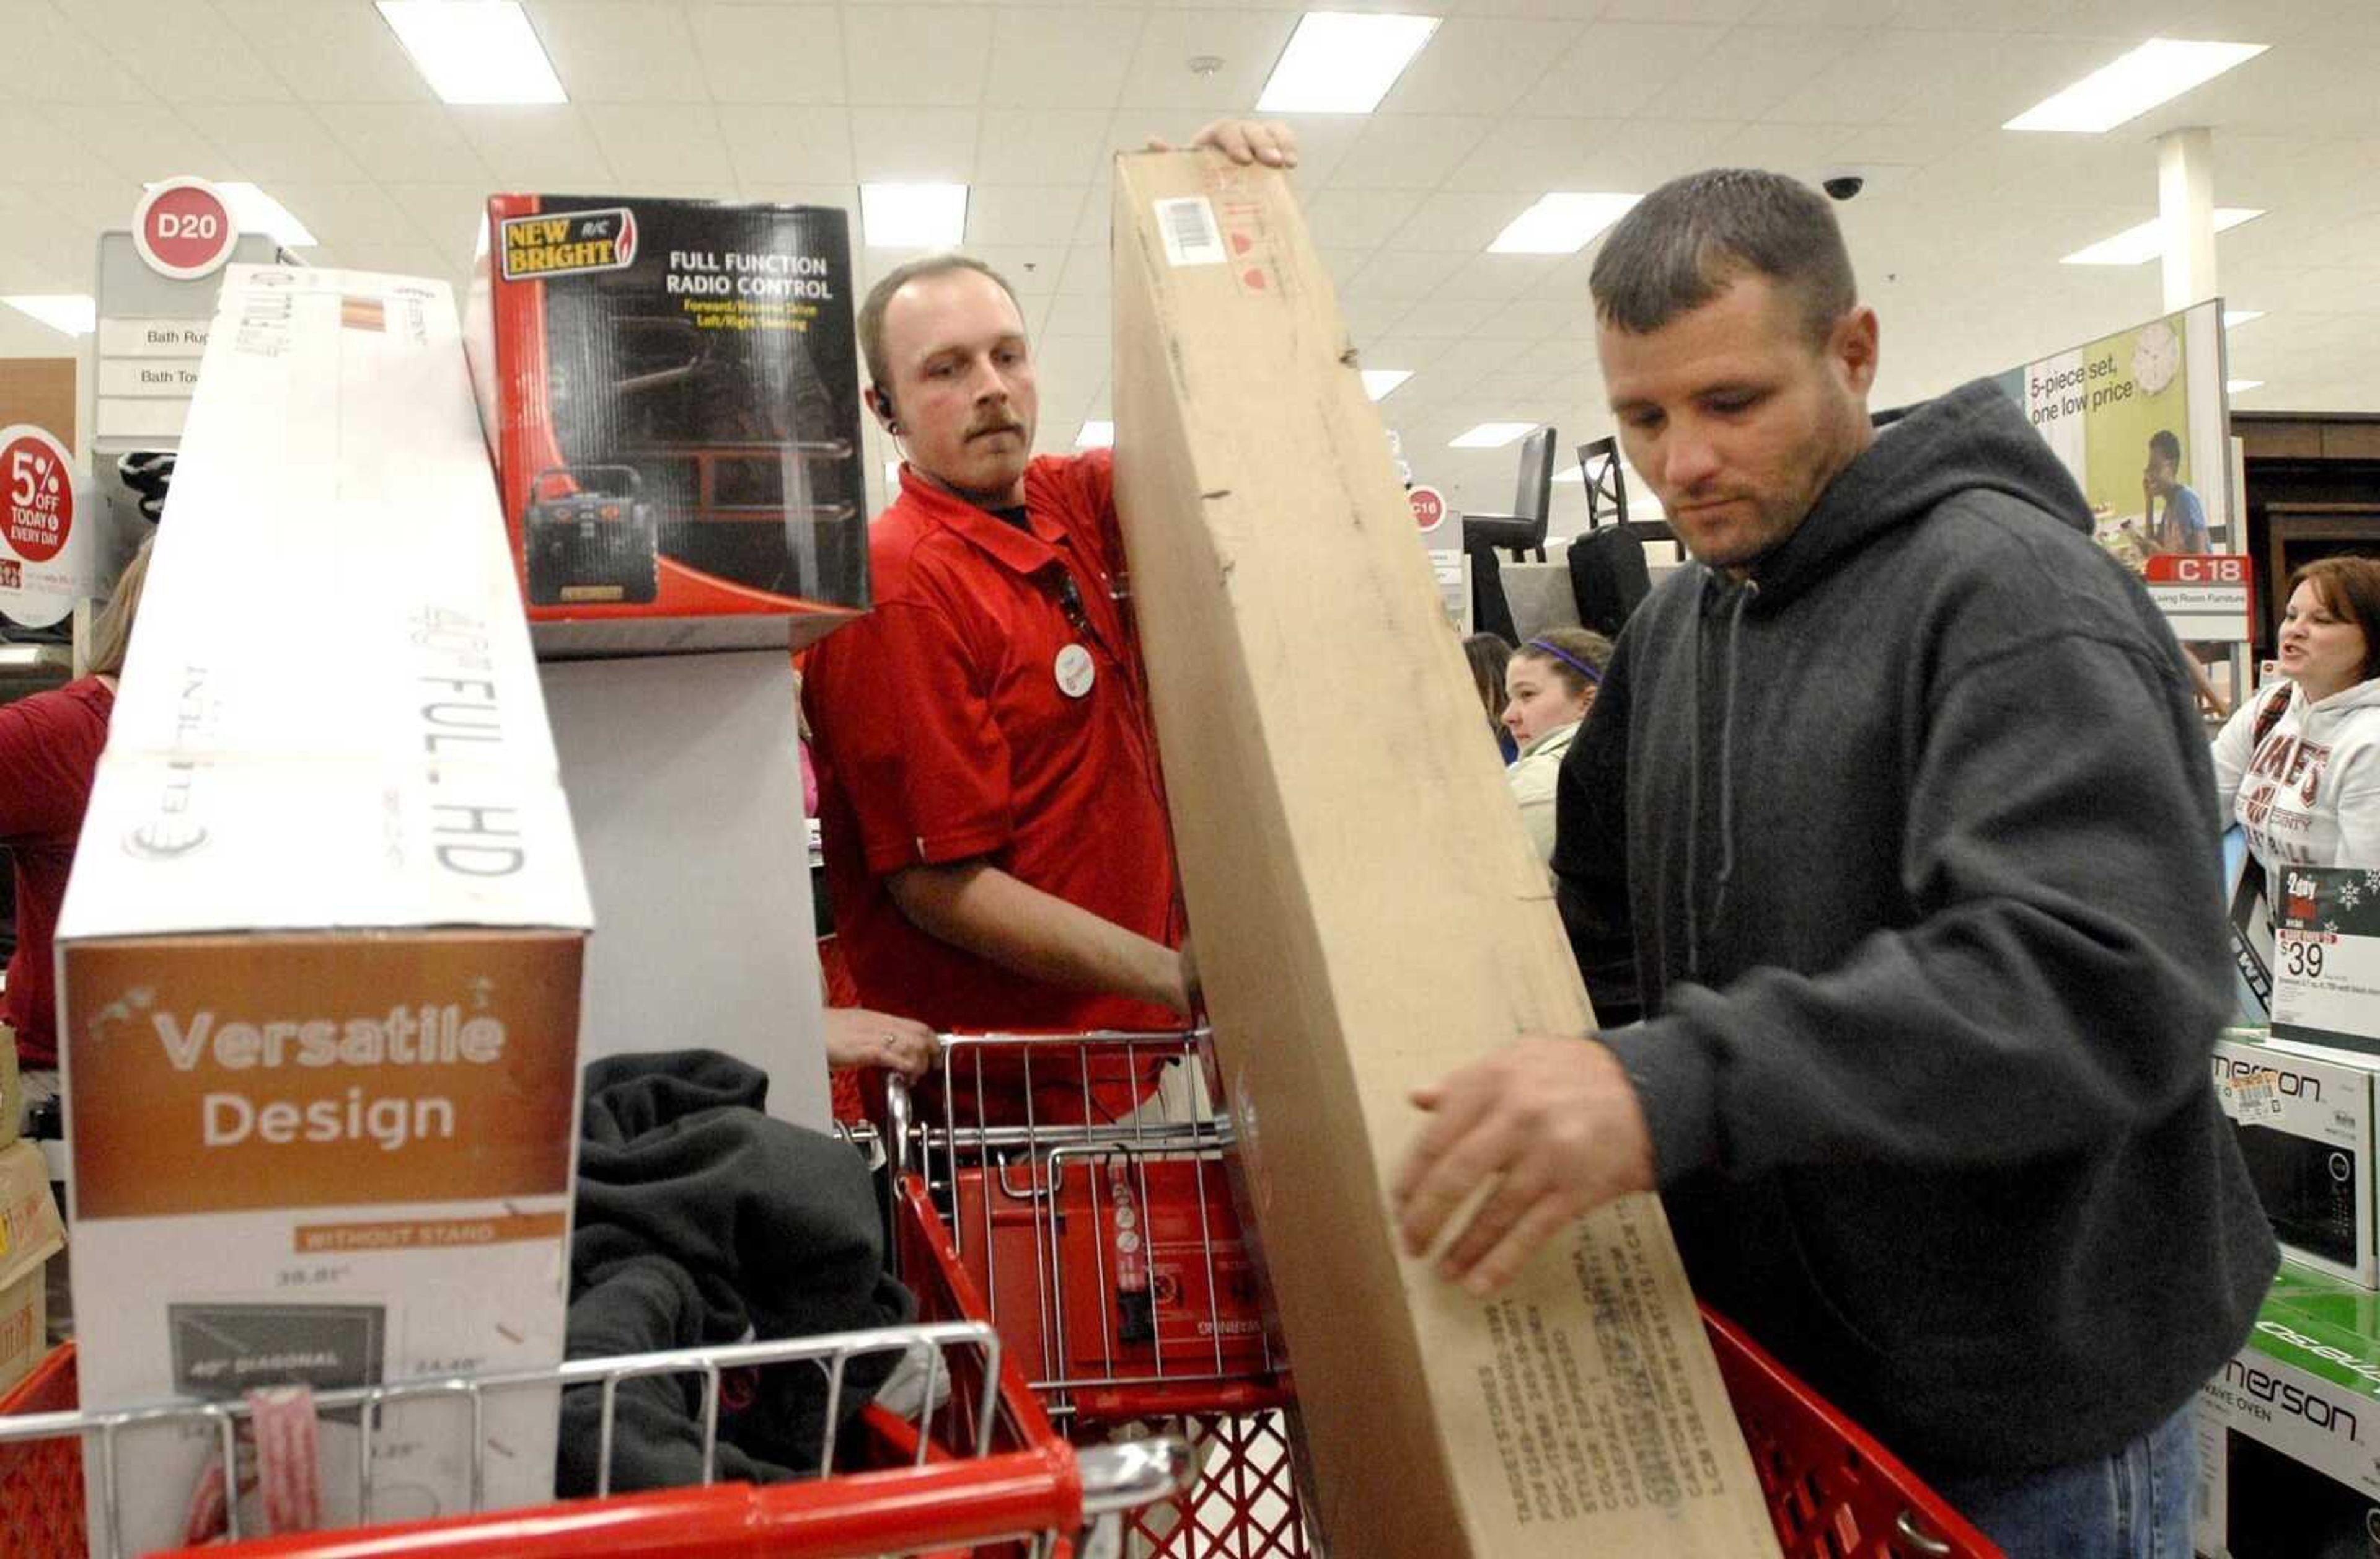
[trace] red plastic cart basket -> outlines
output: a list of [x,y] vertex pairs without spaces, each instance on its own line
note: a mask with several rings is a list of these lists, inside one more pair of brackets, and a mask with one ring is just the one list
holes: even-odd
[[[1137,1553],[1174,1559],[1300,1559],[1310,1552],[1291,1470],[1285,1379],[1264,1337],[1260,1305],[1225,1178],[1229,1125],[1205,1104],[1204,1030],[1170,1034],[943,1037],[943,1073],[924,1101],[892,1089],[885,1128],[907,1236],[897,1248],[904,1273],[965,1300],[963,1313],[990,1316],[1059,1425],[1079,1443],[1156,1430],[1185,1436],[1203,1464],[1189,1492],[1125,1518]],[[1790,1374],[1730,1321],[1705,1309],[1707,1329],[1788,1559],[1997,1559],[1998,1550],[1869,1436]],[[1114,1108],[1117,1078],[1150,1096],[1125,1113]],[[1171,1072],[1173,1080],[1151,1092],[1147,1080]]]

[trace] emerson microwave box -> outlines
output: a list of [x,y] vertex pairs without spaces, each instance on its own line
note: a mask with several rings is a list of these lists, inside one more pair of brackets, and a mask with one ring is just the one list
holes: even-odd
[[[233,1399],[269,1384],[333,1387],[550,1366],[563,1358],[587,895],[446,286],[406,277],[236,265],[228,271],[58,928],[61,1045],[75,1251],[72,1273],[84,1407]],[[480,1435],[459,1401],[406,1401],[382,1412],[367,1512],[356,1504],[364,1436],[352,1416],[322,1424],[322,1492],[332,1524],[433,1516],[468,1508],[477,1460],[492,1507],[551,1497],[557,1398],[542,1389],[491,1393]],[[116,1438],[124,1551],[174,1545],[211,1450],[209,1433],[149,1425]],[[87,1445],[87,1486],[99,1499],[102,1450]]]
[[[1426,1123],[1407,1095],[1518,1033],[1587,1033],[1593,1016],[1548,889],[1489,746],[1476,740],[1477,707],[1321,261],[1282,174],[1189,152],[1125,155],[1115,166],[1113,286],[1118,501],[1187,902],[1239,1152],[1236,1194],[1298,1389],[1306,1512],[1333,1554],[1565,1559],[1594,1553],[1737,1559],[1778,1553],[1770,1518],[1658,1201],[1633,1197],[1560,1234],[1509,1290],[1480,1301],[1400,1252],[1389,1210],[1389,1178]],[[1412,948],[1443,941],[1446,925],[1464,927],[1463,957],[1416,964]],[[1330,688],[1333,720],[1313,720],[1317,685]]]
[[498,465],[504,513],[540,653],[552,657],[694,650],[778,649],[808,643],[868,606],[866,518],[848,213],[836,208],[508,193],[488,201],[466,327],[482,422]]
[[2208,1559],[2362,1559],[2380,1548],[2380,1345],[2368,1334],[2338,1328],[2298,1306],[2284,1281],[2263,1307],[2249,1340],[2201,1390],[2195,1415],[2200,1481],[2195,1508],[2193,1546]]
[[2212,1063],[2218,1098],[2234,1126],[2243,1158],[2278,1241],[2292,1260],[2366,1286],[2380,1285],[2380,1231],[2375,1231],[2374,1071],[2340,1052],[2324,1055],[2301,1046],[2260,1041],[2234,1029],[2217,1041]]

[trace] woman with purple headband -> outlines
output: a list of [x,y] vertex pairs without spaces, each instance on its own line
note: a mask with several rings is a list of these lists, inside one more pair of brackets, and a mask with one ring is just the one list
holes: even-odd
[[1519,757],[1506,772],[1539,859],[1550,861],[1555,838],[1555,796],[1562,758],[1592,704],[1613,650],[1609,639],[1579,627],[1555,627],[1531,638],[1515,652],[1506,668],[1507,702],[1501,719],[1520,748]]

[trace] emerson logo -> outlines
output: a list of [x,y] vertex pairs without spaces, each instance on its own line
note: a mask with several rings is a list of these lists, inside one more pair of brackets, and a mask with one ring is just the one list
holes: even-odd
[[2321,1079],[2252,1062],[2218,1054],[2213,1058],[2214,1077],[2218,1084],[2262,1074],[2274,1078],[2276,1090],[2283,1096],[2302,1099],[2310,1102],[2319,1102],[2323,1097]]
[[501,273],[506,280],[539,278],[625,269],[633,263],[638,244],[634,212],[625,207],[509,218],[501,223]]

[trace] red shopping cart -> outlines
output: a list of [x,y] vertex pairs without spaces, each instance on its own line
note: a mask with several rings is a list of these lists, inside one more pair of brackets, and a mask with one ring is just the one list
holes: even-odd
[[[885,1126],[905,1237],[898,1248],[904,1275],[963,1306],[955,1312],[989,1316],[1062,1431],[1087,1446],[1122,1435],[1169,1432],[1194,1445],[1200,1466],[1188,1490],[1122,1517],[1136,1553],[1172,1559],[1295,1559],[1312,1551],[1296,1499],[1288,1423],[1294,1395],[1263,1327],[1262,1300],[1227,1185],[1230,1123],[1210,1106],[1205,1029],[1184,1033],[944,1037],[942,1075],[922,1100],[892,1088]],[[1794,1379],[1731,1323],[1706,1309],[1706,1326],[1789,1559],[1996,1559],[1998,1551],[1865,1433]],[[1114,1079],[1135,1079],[1137,1105],[1116,1109]]]
[[[317,1393],[318,1409],[357,1413],[365,1440],[358,1469],[372,1466],[372,1437],[382,1416],[407,1402],[442,1398],[455,1407],[458,1435],[471,1431],[490,1394],[592,1384],[605,1393],[601,1465],[609,1486],[612,1396],[623,1382],[662,1373],[701,1377],[706,1480],[698,1488],[558,1503],[548,1506],[240,1541],[235,1504],[231,1545],[202,1551],[249,1559],[390,1559],[428,1555],[520,1559],[600,1554],[641,1559],[851,1559],[892,1554],[941,1559],[1068,1559],[1085,1522],[1166,1497],[1187,1481],[1189,1450],[1179,1442],[1150,1438],[1078,1453],[1057,1434],[972,1295],[948,1287],[931,1263],[917,1264],[910,1280],[939,1322],[868,1333],[574,1362],[545,1370]],[[228,1480],[245,1404],[177,1402],[130,1411],[78,1411],[74,1349],[68,1344],[0,1404],[0,1536],[9,1559],[76,1559],[114,1553],[115,1440],[134,1425],[201,1420],[218,1438]],[[722,1382],[739,1370],[808,1361],[827,1378],[826,1434],[817,1478],[771,1486],[711,1483]],[[859,1416],[856,1433],[837,1437],[836,1399],[854,1365],[892,1354],[908,1362],[923,1409],[914,1423],[873,1405]],[[86,1544],[83,1445],[98,1447],[100,1538]],[[368,1471],[359,1469],[357,1509],[373,1510]]]

